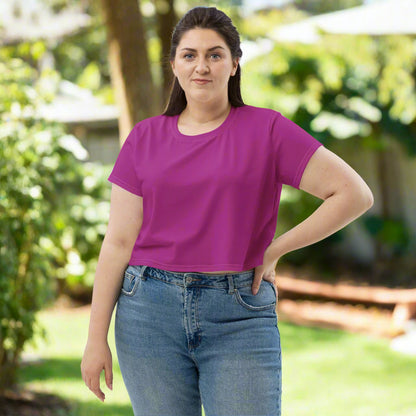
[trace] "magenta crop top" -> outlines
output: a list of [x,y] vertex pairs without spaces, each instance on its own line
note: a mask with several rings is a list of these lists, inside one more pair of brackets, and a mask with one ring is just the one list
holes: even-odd
[[172,271],[219,271],[223,270],[244,271],[263,264],[264,251],[271,243],[275,235],[282,184],[287,184],[298,189],[303,172],[309,160],[321,143],[299,126],[275,110],[246,105],[241,107],[232,107],[225,121],[213,131],[191,136],[182,134],[177,127],[178,116],[159,115],[142,120],[135,125],[122,147],[108,180],[134,194],[143,197],[143,222],[129,261],[129,265],[146,265]]

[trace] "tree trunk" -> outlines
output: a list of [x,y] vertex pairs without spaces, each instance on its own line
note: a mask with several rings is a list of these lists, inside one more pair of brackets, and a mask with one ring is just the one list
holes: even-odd
[[109,59],[112,82],[120,112],[119,125],[120,143],[122,144],[136,123],[145,118],[156,115],[159,109],[157,95],[152,79],[147,49],[146,35],[138,0],[101,0],[105,20],[107,27],[107,36],[109,48]]
[[161,43],[161,54],[160,58],[162,71],[162,84],[161,89],[163,108],[167,103],[170,91],[171,83],[173,79],[173,73],[169,62],[170,50],[171,36],[178,19],[177,18],[174,7],[174,0],[153,0],[156,9],[157,27],[158,36]]
[[13,390],[17,385],[17,376],[18,364],[16,361],[17,352],[8,350],[5,347],[3,341],[0,344],[0,375],[1,373],[0,382],[0,397],[3,396],[6,390]]

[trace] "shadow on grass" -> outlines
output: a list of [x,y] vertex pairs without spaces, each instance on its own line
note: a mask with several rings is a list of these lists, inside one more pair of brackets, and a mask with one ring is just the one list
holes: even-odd
[[[79,383],[80,388],[88,389],[83,383],[80,367],[81,359],[71,358],[50,358],[34,362],[24,363],[19,370],[18,377],[19,384],[28,383],[38,383],[42,384],[42,390],[51,390],[53,385],[57,383]],[[105,402],[103,403],[91,393],[91,399],[84,400],[84,398],[76,400],[73,395],[63,394],[58,396],[68,402],[71,408],[66,416],[132,416],[133,412],[130,404],[117,404]]]
[[19,382],[35,382],[39,381],[63,379],[68,380],[82,381],[81,368],[80,370],[81,359],[65,358],[52,358],[50,359],[42,359],[38,362],[28,363],[23,363],[19,376]]

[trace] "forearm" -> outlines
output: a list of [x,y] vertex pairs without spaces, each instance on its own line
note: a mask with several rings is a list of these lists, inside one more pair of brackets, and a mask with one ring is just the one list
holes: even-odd
[[124,246],[110,241],[105,237],[103,242],[100,253],[96,270],[93,290],[88,339],[90,341],[106,341],[108,333],[109,326],[114,308],[116,302],[121,288],[123,275],[124,271],[128,264],[131,253],[131,251]]
[[307,218],[299,224],[274,240],[268,249],[268,257],[274,260],[278,260],[282,256],[287,253],[320,241],[341,229],[369,209],[372,203],[370,199],[365,195],[353,195],[345,193],[336,193],[328,198]]

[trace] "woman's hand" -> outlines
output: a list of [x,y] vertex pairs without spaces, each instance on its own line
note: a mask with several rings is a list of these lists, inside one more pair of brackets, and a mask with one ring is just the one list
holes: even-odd
[[278,260],[279,259],[271,258],[270,247],[266,250],[263,257],[263,264],[255,268],[255,274],[252,286],[252,294],[256,295],[260,286],[262,279],[269,281],[273,284],[276,290],[276,294],[278,294],[278,291],[275,271]]
[[107,342],[104,342],[87,342],[81,364],[81,369],[82,377],[85,383],[89,388],[100,400],[104,402],[105,396],[100,387],[100,373],[104,368],[106,384],[111,391],[113,378],[112,369],[112,354]]

